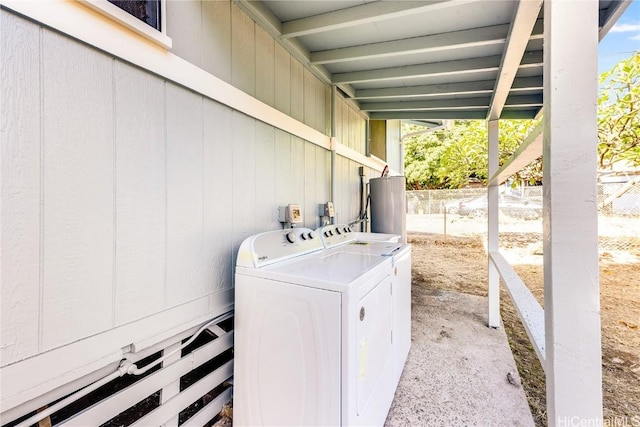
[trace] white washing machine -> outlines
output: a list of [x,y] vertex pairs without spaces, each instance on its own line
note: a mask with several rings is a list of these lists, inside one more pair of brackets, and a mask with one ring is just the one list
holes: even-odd
[[397,383],[402,373],[411,345],[411,245],[400,243],[400,236],[391,234],[354,232],[348,225],[338,224],[323,227],[317,230],[325,248],[328,252],[337,251],[357,253],[362,253],[391,258],[390,273],[392,280],[393,317],[393,328],[392,332],[393,342],[394,375]]
[[263,233],[246,239],[239,249],[235,278],[234,425],[320,426],[383,425],[395,393],[392,340],[393,316],[391,258],[336,250],[328,254],[316,232],[302,228]]

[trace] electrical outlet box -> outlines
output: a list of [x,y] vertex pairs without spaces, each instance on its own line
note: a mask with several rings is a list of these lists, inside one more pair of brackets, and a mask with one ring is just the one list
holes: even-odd
[[332,202],[328,202],[324,204],[324,216],[327,216],[331,218],[335,217],[335,215],[334,206]]
[[303,222],[302,213],[302,209],[300,205],[296,204],[290,204],[286,206],[279,207],[279,221],[285,223],[298,224]]

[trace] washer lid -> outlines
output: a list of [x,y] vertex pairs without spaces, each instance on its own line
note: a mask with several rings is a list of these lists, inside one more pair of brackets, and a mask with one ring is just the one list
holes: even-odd
[[387,273],[391,267],[391,258],[376,256],[368,254],[351,253],[342,251],[333,251],[329,253],[323,251],[284,262],[277,263],[258,269],[251,269],[237,268],[236,274],[247,275],[318,288],[339,291],[344,291],[381,273]]
[[406,244],[390,242],[370,241],[360,241],[356,240],[356,241],[349,242],[333,249],[329,249],[328,251],[341,251],[351,253],[369,254],[379,256],[394,256],[398,255],[408,248],[410,247]]

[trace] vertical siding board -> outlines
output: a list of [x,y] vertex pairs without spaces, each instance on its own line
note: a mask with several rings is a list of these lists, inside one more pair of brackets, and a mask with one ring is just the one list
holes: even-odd
[[312,128],[316,128],[316,77],[306,68],[303,69],[303,81],[304,123]]
[[40,182],[41,161],[40,68],[40,44],[39,27],[2,10],[0,16],[0,99],[1,110],[0,124],[3,134],[0,146],[1,218],[1,250],[0,339],[0,367],[38,352],[40,257]]
[[349,160],[345,158],[338,156],[340,159],[340,183],[341,193],[340,198],[341,206],[340,208],[341,214],[340,223],[347,223],[349,220],[349,183],[348,178],[349,164]]
[[256,85],[255,78],[256,67],[255,60],[255,23],[243,12],[234,4],[232,4],[232,65],[231,69],[232,73],[232,84],[239,89],[253,96],[255,95],[255,89]]
[[256,46],[255,53],[256,51],[256,98],[270,106],[274,106],[275,100],[275,79],[274,75],[275,69],[275,54],[274,39],[264,30],[260,27],[256,26],[255,34],[256,38],[255,42]]
[[256,165],[255,186],[256,190],[255,207],[256,211],[255,216],[255,228],[259,231],[265,231],[279,228],[277,213],[277,208],[275,204],[275,137],[274,128],[261,122],[256,122]]
[[255,120],[241,113],[234,111],[231,119],[232,133],[233,159],[232,181],[233,193],[233,210],[232,221],[235,238],[240,240],[252,234],[255,230],[255,203],[256,189],[255,184],[256,178]]
[[159,312],[164,308],[166,223],[166,193],[164,121],[164,83],[156,77],[117,61],[115,68],[116,138],[116,273],[115,318],[116,326]]
[[44,272],[42,318],[42,351],[109,329],[113,323],[112,299],[113,293],[114,239],[114,177],[113,60],[74,41],[50,31],[43,32],[44,159]]
[[[336,134],[331,136],[336,136],[341,144],[346,144],[346,141],[344,141],[342,133],[343,124],[342,121],[342,113],[343,105],[341,97],[338,95],[336,95],[336,99],[335,106],[336,110],[335,112]],[[329,130],[331,125],[331,118],[329,118]]]
[[351,108],[349,108],[349,120],[348,118],[349,123],[348,128],[349,129],[348,136],[349,134],[350,147],[357,151],[360,151],[359,141],[358,134],[358,121],[359,117],[355,111]]
[[231,267],[232,235],[230,228],[232,221],[233,190],[228,181],[233,175],[233,150],[230,124],[232,113],[230,109],[213,101],[205,100],[204,107],[204,218],[203,249],[205,264],[205,280],[210,290],[216,292],[230,287],[232,271]]
[[202,67],[202,48],[203,44],[202,33],[202,8],[200,0],[182,0],[178,1],[170,1],[166,2],[167,35],[172,38],[172,46],[171,51],[178,56],[195,65]]
[[318,217],[316,203],[316,172],[317,164],[315,147],[312,143],[304,142],[304,154],[305,158],[304,165],[304,210],[303,208],[304,223],[305,227],[314,228],[318,226],[316,219]]
[[202,236],[203,218],[203,102],[201,97],[172,84],[166,84],[167,181],[167,306],[171,307],[194,299],[205,294],[206,286],[203,282]]
[[224,81],[230,83],[231,79],[231,3],[226,1],[202,1],[202,68],[212,74]]
[[357,140],[359,144],[359,148],[358,149],[362,154],[367,155],[366,148],[366,119],[362,118],[363,117],[358,116],[357,136]]
[[281,130],[275,129],[275,204],[276,208],[291,203],[291,188],[292,166],[291,135]]
[[290,116],[299,121],[304,123],[304,88],[303,67],[299,62],[292,58],[291,63],[291,79],[290,83],[291,103],[291,109]]
[[315,79],[316,85],[316,108],[315,129],[322,133],[327,134],[326,121],[326,106],[327,102],[326,93],[326,85],[319,80],[320,79]]
[[[330,162],[330,153],[322,147],[316,146],[316,204],[324,203],[329,200]],[[314,215],[318,216],[318,214],[315,210],[314,205],[310,208],[314,210]]]
[[341,118],[342,126],[341,125],[342,133],[341,138],[344,145],[348,146],[349,148],[353,148],[353,141],[350,140],[349,135],[350,131],[349,126],[350,108],[346,102],[341,98],[342,110],[342,114]]
[[349,192],[350,210],[349,221],[356,219],[358,214],[359,204],[358,193],[359,195],[359,175],[358,170],[359,164],[353,161],[350,161],[349,177],[350,187]]
[[331,108],[332,110],[331,101],[331,90],[332,90],[330,86],[326,86],[324,91],[325,95],[325,119],[324,123],[325,129],[325,135],[331,135]]
[[276,43],[275,46],[275,91],[274,98],[275,108],[286,114],[290,114],[291,100],[291,56],[280,44]]
[[295,204],[301,204],[305,203],[304,199],[305,193],[304,181],[305,177],[304,171],[305,165],[305,144],[303,140],[297,137],[293,136],[291,138],[291,168],[290,185],[291,197],[288,203]]

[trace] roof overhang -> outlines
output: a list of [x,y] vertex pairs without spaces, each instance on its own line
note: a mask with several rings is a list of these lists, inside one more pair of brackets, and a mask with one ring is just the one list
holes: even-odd
[[[337,86],[343,94],[372,119],[430,120],[453,119],[525,119],[538,117],[542,109],[543,39],[544,19],[541,0],[466,0],[388,1],[353,0],[325,1],[259,1],[233,0],[247,13],[318,77],[326,83]],[[631,0],[601,0],[598,7],[600,15],[599,29],[601,39],[629,5]]]

